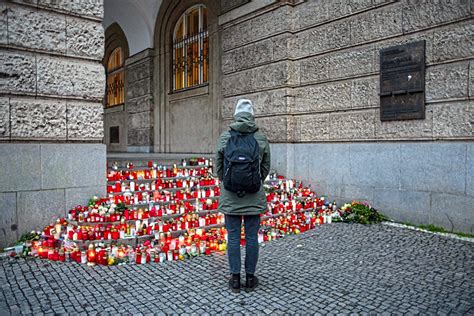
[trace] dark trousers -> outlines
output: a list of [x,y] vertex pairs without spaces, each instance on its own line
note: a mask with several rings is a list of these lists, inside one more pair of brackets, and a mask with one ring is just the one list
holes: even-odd
[[240,240],[241,234],[242,217],[244,222],[246,247],[245,262],[245,269],[247,274],[254,274],[255,272],[258,259],[259,248],[258,239],[258,233],[260,226],[260,215],[248,215],[244,216],[232,215],[225,215],[225,223],[228,234],[228,241],[227,248],[230,274],[240,274],[241,266]]

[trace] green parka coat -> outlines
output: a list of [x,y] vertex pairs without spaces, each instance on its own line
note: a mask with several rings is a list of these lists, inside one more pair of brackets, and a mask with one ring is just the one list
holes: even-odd
[[[221,188],[221,194],[219,198],[219,205],[218,210],[223,213],[229,215],[257,215],[266,211],[267,207],[266,196],[262,185],[259,191],[255,193],[247,193],[242,197],[238,197],[236,193],[226,190],[222,184],[224,164],[224,152],[227,142],[230,137],[230,132],[226,131],[221,134],[217,147],[216,162],[216,169],[217,175],[221,181],[220,190]],[[257,141],[259,146],[261,163],[260,164],[261,169],[262,183],[269,173],[270,167],[270,150],[268,141],[266,137],[263,133],[259,132],[253,114],[246,112],[241,112],[234,116],[234,122],[230,124],[230,129],[243,133],[254,133],[254,136]]]

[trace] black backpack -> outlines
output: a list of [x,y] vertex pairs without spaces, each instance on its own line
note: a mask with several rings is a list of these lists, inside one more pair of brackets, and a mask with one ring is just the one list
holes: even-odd
[[238,197],[243,197],[247,193],[254,193],[259,191],[261,186],[260,163],[260,159],[259,146],[257,141],[252,133],[242,133],[232,130],[230,130],[231,137],[229,138],[224,151],[224,173],[223,180],[224,188],[228,190],[237,193]]

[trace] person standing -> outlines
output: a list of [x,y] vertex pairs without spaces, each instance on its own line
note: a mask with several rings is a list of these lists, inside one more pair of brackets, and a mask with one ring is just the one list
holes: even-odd
[[234,115],[234,120],[230,125],[230,130],[222,133],[217,146],[216,163],[216,172],[222,184],[218,210],[225,215],[225,223],[228,234],[228,242],[227,249],[230,274],[229,287],[235,293],[240,292],[241,282],[240,278],[241,264],[240,244],[242,219],[244,223],[245,237],[245,269],[246,275],[245,290],[249,292],[254,290],[259,282],[255,274],[259,254],[258,233],[260,226],[260,215],[266,211],[267,207],[266,196],[262,184],[270,169],[270,150],[267,138],[259,129],[255,122],[253,106],[251,101],[246,99],[240,99],[237,103]]

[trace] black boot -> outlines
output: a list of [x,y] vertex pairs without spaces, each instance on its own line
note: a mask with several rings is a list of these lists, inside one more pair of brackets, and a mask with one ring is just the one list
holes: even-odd
[[258,286],[259,282],[258,283],[258,278],[252,274],[246,274],[246,286],[245,291],[247,292],[251,292]]
[[232,291],[232,292],[236,293],[240,293],[240,274],[232,274],[231,278],[229,280],[229,286]]

